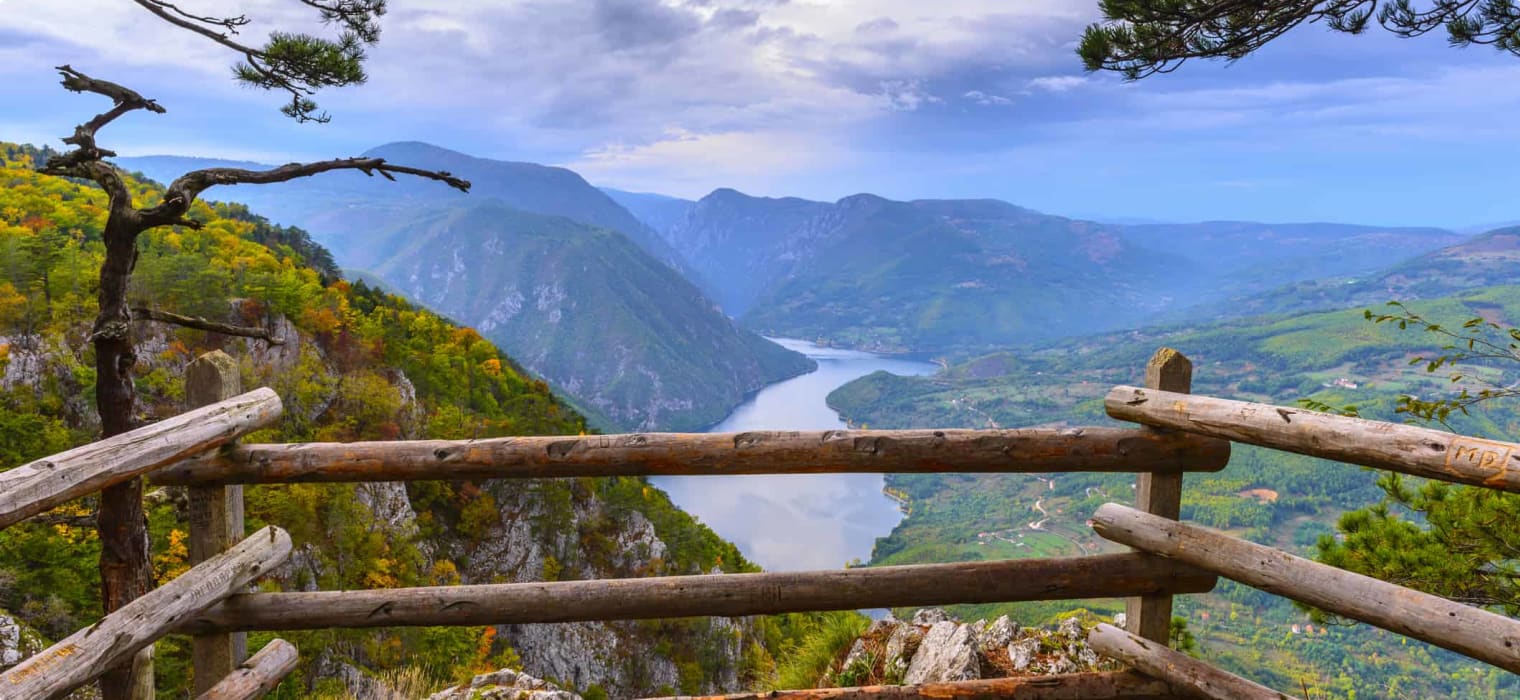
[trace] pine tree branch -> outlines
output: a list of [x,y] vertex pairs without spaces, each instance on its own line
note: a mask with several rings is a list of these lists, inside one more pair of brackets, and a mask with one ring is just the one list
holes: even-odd
[[405,174],[439,181],[463,192],[468,192],[472,184],[445,171],[432,171],[391,164],[380,158],[355,157],[310,163],[293,163],[262,171],[233,168],[211,168],[190,172],[176,179],[167,190],[162,205],[144,212],[144,216],[155,216],[155,210],[178,206],[181,213],[205,190],[218,185],[254,184],[269,184],[283,182],[338,170],[358,170],[372,177],[377,173],[389,180],[395,181],[394,174]]
[[250,20],[244,15],[229,17],[201,16],[193,14],[163,0],[149,0],[152,4],[171,12],[187,20],[224,28],[231,34],[237,34],[237,28],[250,24]]
[[[160,0],[134,0],[137,4],[165,21],[208,38],[226,47],[247,55],[260,55],[259,50],[242,44],[231,39],[229,34],[216,31],[204,25],[212,24],[225,27],[230,33],[236,33],[234,27],[247,23],[245,18],[233,18],[223,21],[217,21],[188,14],[168,3]],[[234,22],[230,26],[227,22]]]
[[284,339],[273,335],[267,328],[232,325],[216,322],[200,317],[193,317],[145,307],[134,307],[132,313],[136,320],[162,322],[198,330],[213,332],[225,335],[263,340],[271,345],[284,345]]

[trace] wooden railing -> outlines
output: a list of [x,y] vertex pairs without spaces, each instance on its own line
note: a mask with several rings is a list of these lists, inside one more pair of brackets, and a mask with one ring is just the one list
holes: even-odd
[[[489,625],[696,616],[737,616],[804,611],[1109,597],[1129,597],[1127,631],[1103,624],[1089,636],[1095,650],[1132,665],[1138,671],[903,687],[785,691],[764,697],[1267,698],[1288,697],[1167,649],[1173,595],[1206,592],[1223,576],[1520,672],[1520,621],[1339,570],[1178,521],[1183,473],[1217,471],[1227,463],[1231,440],[1485,487],[1520,490],[1520,445],[1461,437],[1426,429],[1190,395],[1191,362],[1165,348],[1149,362],[1145,388],[1117,387],[1105,402],[1110,416],[1143,424],[1140,428],[774,432],[685,435],[654,434],[341,444],[237,445],[233,440],[276,419],[280,401],[268,389],[237,395],[235,363],[217,352],[193,362],[188,381],[192,405],[207,405],[173,419],[0,474],[0,527],[142,473],[158,484],[191,486],[191,571],[0,675],[0,698],[56,697],[174,632],[194,634],[195,693],[202,698],[259,697],[295,666],[294,650],[281,642],[243,663],[243,631],[426,625]],[[246,593],[248,582],[286,559],[290,539],[276,527],[243,537],[241,484],[652,475],[856,472],[1063,472],[1137,472],[1137,508],[1106,504],[1092,519],[1099,535],[1137,550],[1127,554],[815,571],[298,593]]]

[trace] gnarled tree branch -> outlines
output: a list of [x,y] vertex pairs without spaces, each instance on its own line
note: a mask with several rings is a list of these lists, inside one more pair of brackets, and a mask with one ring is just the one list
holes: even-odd
[[190,205],[205,190],[217,185],[268,184],[283,182],[338,170],[358,170],[370,176],[377,174],[394,181],[397,173],[439,181],[461,191],[468,192],[472,184],[445,171],[433,171],[391,164],[380,158],[356,157],[309,163],[292,163],[268,170],[258,171],[235,168],[212,168],[194,171],[181,176],[169,185],[162,202],[158,206],[141,211],[145,220],[161,222],[157,225],[184,224],[183,217]]
[[202,317],[193,317],[146,307],[135,307],[131,310],[135,320],[162,322],[193,329],[217,333],[225,335],[263,340],[271,345],[281,345],[285,342],[283,338],[275,336],[266,328],[233,325],[208,320]]
[[140,109],[162,114],[166,110],[154,101],[118,84],[89,77],[67,65],[56,67],[63,77],[61,83],[66,90],[82,93],[89,92],[109,97],[114,103],[113,108],[76,127],[73,135],[63,138],[64,143],[75,146],[74,150],[49,158],[39,171],[48,174],[89,179],[102,186],[110,196],[113,209],[120,206],[130,208],[130,193],[115,168],[101,159],[117,155],[112,151],[100,148],[96,142],[96,135],[100,129],[126,113]]

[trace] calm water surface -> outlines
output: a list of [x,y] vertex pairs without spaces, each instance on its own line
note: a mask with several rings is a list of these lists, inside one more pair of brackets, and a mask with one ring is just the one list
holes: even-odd
[[[887,535],[902,517],[898,509],[882,492],[883,478],[875,474],[828,474],[820,475],[691,477],[659,477],[652,479],[683,509],[693,514],[725,538],[736,543],[749,559],[772,571],[839,568],[852,559],[868,560],[876,538]],[[934,364],[889,358],[869,353],[820,347],[802,340],[772,339],[779,344],[817,360],[817,371],[765,387],[708,432],[739,432],[753,430],[828,430],[848,427],[826,403],[826,395],[843,384],[879,370],[907,376],[932,374],[938,369]]]

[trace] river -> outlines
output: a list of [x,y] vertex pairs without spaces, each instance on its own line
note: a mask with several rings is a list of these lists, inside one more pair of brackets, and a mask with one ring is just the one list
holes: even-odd
[[[674,503],[738,546],[745,556],[769,571],[778,571],[840,568],[852,559],[868,560],[876,538],[887,535],[902,517],[895,503],[882,493],[883,477],[876,474],[824,474],[816,475],[685,477],[657,477],[651,481],[669,493]],[[932,374],[939,368],[934,364],[899,359],[862,352],[821,347],[804,341],[772,338],[777,343],[813,358],[819,365],[814,372],[764,387],[708,432],[738,432],[754,430],[828,430],[848,427],[826,404],[827,394],[849,381],[880,370],[907,376]]]

